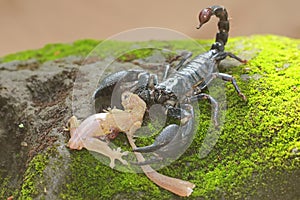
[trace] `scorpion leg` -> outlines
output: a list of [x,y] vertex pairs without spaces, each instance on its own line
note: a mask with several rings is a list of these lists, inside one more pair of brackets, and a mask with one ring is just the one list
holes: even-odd
[[223,60],[228,56],[234,59],[235,59],[240,62],[244,64],[248,63],[247,62],[247,60],[244,60],[240,58],[234,54],[230,52],[220,52],[220,54],[219,52],[215,58],[218,62],[219,61]]
[[238,86],[236,81],[234,77],[228,74],[222,73],[213,73],[211,77],[211,78],[208,79],[205,83],[205,84],[200,87],[196,87],[201,91],[205,88],[211,83],[213,79],[218,78],[222,79],[222,80],[226,81],[230,82],[229,81],[234,85],[235,89],[240,97],[242,97],[242,99],[246,101],[246,97],[241,91]]
[[170,68],[170,64],[167,64],[165,65],[166,67],[165,71],[163,75],[162,81],[165,81],[167,78]]
[[228,74],[222,73],[214,73],[213,75],[217,77],[218,78],[220,78],[225,81],[231,82],[235,88],[235,89],[240,97],[244,100],[246,101],[246,97],[240,90],[234,77]]
[[180,54],[180,55],[182,58],[176,67],[177,72],[181,67],[182,67],[186,60],[190,58],[193,54],[194,53],[187,51],[185,51]]
[[134,93],[137,94],[143,99],[148,99],[150,94],[149,93],[147,89],[149,85],[150,79],[150,74],[147,72],[141,72],[143,73],[139,74],[137,78],[138,78],[137,82],[133,88],[130,90]]
[[218,125],[218,117],[219,107],[218,103],[213,97],[209,95],[204,93],[199,93],[201,94],[198,94],[194,96],[192,96],[189,100],[190,102],[194,102],[199,100],[208,99],[211,104],[212,104],[213,112],[213,120],[216,127],[218,127],[219,123]]
[[158,76],[156,74],[152,74],[150,75],[152,82],[152,84],[150,84],[150,87],[153,87],[158,84]]

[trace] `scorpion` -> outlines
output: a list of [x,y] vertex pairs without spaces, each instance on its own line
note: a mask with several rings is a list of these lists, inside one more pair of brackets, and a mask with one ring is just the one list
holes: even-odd
[[213,15],[219,19],[218,24],[218,32],[216,35],[215,41],[212,45],[209,51],[196,56],[190,60],[192,53],[188,53],[183,55],[174,72],[170,73],[166,70],[163,81],[159,82],[157,76],[146,71],[137,69],[120,71],[110,75],[103,79],[99,84],[99,86],[93,95],[94,102],[102,102],[103,98],[111,95],[113,89],[132,92],[144,100],[148,108],[153,105],[158,104],[162,106],[166,115],[170,118],[179,121],[179,123],[173,123],[166,126],[155,139],[153,144],[147,146],[134,148],[133,151],[143,153],[152,153],[156,157],[136,164],[143,165],[158,162],[170,157],[178,157],[180,151],[188,145],[191,141],[194,130],[194,112],[192,103],[202,100],[207,99],[211,104],[213,112],[212,117],[215,126],[218,127],[219,104],[212,96],[203,92],[213,80],[217,78],[232,83],[238,95],[245,101],[246,97],[240,90],[234,77],[228,74],[218,72],[219,63],[227,57],[232,58],[244,64],[247,62],[230,52],[226,52],[225,48],[228,38],[229,26],[228,13],[224,7],[216,5],[203,9],[199,15],[199,25],[196,29],[200,29],[204,24],[208,22]]
[[[71,137],[68,143],[68,148],[81,150],[80,149],[85,148],[99,153],[110,158],[110,167],[115,168],[115,160],[119,160],[123,165],[128,165],[127,161],[123,159],[123,156],[127,156],[128,152],[121,152],[121,148],[113,149],[108,145],[109,139],[114,139],[119,132],[124,132],[136,156],[138,163],[132,163],[139,165],[148,178],[161,187],[170,191],[180,196],[189,196],[192,192],[195,185],[192,183],[163,175],[155,171],[150,165],[170,157],[177,158],[190,143],[194,132],[194,111],[192,103],[204,99],[208,99],[212,106],[213,110],[213,120],[216,127],[218,127],[218,118],[219,106],[217,101],[211,96],[203,92],[214,79],[218,78],[232,83],[239,96],[246,101],[246,96],[241,92],[234,78],[230,75],[218,72],[219,63],[227,57],[235,59],[242,63],[248,62],[229,52],[224,51],[228,38],[229,26],[228,15],[226,9],[220,6],[212,6],[202,10],[199,15],[199,19],[200,23],[197,29],[201,28],[203,24],[207,23],[213,15],[219,18],[218,27],[219,31],[216,35],[216,39],[209,51],[199,55],[188,61],[192,54],[188,52],[177,57],[182,59],[177,65],[174,72],[170,73],[167,65],[162,82],[159,83],[156,73],[155,75],[143,70],[130,70],[117,72],[108,76],[101,81],[98,88],[93,95],[96,109],[100,112],[89,117],[80,124],[75,116],[70,118],[67,131],[70,131]],[[150,107],[157,104],[161,105],[164,111],[167,116],[180,122],[180,124],[173,122],[165,127],[155,139],[153,144],[143,147],[137,147],[133,139],[136,133],[142,125],[145,114]],[[154,153],[155,159],[146,160],[142,153]],[[112,100],[118,99],[122,102],[113,102],[109,105],[105,105],[105,99],[108,98]],[[103,110],[106,107],[114,107],[111,109]],[[114,92],[118,97],[113,99]],[[121,106],[123,109],[116,108]]]

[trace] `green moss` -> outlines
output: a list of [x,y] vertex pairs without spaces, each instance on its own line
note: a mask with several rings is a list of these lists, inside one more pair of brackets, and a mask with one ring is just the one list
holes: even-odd
[[130,51],[123,55],[118,58],[117,60],[121,62],[129,62],[135,59],[143,57],[147,57],[151,55],[153,53],[153,49],[149,49],[142,51],[141,52],[138,48],[137,50]]
[[[224,198],[229,199],[238,198],[243,199],[256,193],[261,185],[264,175],[276,172],[292,172],[300,169],[299,153],[300,145],[300,110],[299,106],[300,100],[300,41],[283,37],[269,35],[235,38],[230,38],[226,49],[248,59],[248,64],[224,69],[225,73],[233,74],[242,90],[249,100],[245,103],[239,98],[231,84],[226,84],[227,108],[225,115],[226,120],[217,143],[209,154],[205,158],[199,159],[199,150],[209,126],[210,117],[209,104],[203,102],[200,107],[202,111],[199,115],[199,123],[196,136],[191,146],[180,159],[159,171],[164,174],[190,181],[197,185],[189,199],[217,199]],[[97,161],[93,156],[86,151],[72,151],[71,174],[61,195],[61,199],[107,199],[111,198],[122,199],[171,199],[177,198],[173,194],[156,186],[142,174],[123,173],[113,170]],[[63,57],[70,54],[86,53],[96,45],[95,41],[83,41],[68,45],[49,45],[38,51],[29,51],[5,57],[4,61],[19,59],[37,58],[41,61],[55,59],[59,56]],[[31,179],[39,177],[39,173],[46,163],[39,165],[33,164],[27,171],[22,194],[29,196],[35,192]],[[184,49],[192,51],[196,54],[203,52],[203,49],[192,49],[183,41],[161,42],[160,46],[171,50]],[[208,49],[212,41],[200,41],[203,47]],[[277,186],[270,184],[266,186],[276,191]],[[136,51],[134,57],[147,56]],[[127,44],[122,43],[121,46],[125,48]],[[58,50],[62,54],[55,55]],[[38,157],[37,161],[44,157]]]
[[100,41],[90,40],[80,40],[70,44],[49,44],[42,48],[43,49],[35,50],[30,50],[13,54],[8,55],[3,58],[1,62],[7,62],[15,60],[23,60],[36,59],[41,62],[44,62],[49,60],[53,60],[65,57],[71,55],[86,56],[86,54],[92,50],[99,42]]
[[2,171],[0,171],[0,175],[1,177],[5,177],[5,178],[1,178],[0,181],[0,197],[1,199],[5,199],[11,196],[15,196],[18,192],[12,184],[12,181],[11,181],[13,177],[9,176],[6,176],[6,178],[2,173]]
[[[133,196],[137,199],[143,199],[144,195],[148,195],[148,192],[154,198],[159,198],[161,194],[161,190],[152,183],[148,181],[147,177],[142,174],[122,173],[105,166],[92,156],[88,151],[84,150],[79,152],[72,152],[72,162],[71,167],[72,175],[68,179],[68,183],[65,187],[65,192],[60,195],[61,199],[109,199],[114,196],[123,199]],[[167,197],[167,194],[163,195]]]
[[[48,180],[47,179],[49,175],[45,176],[45,171],[51,162],[51,158],[55,158],[58,154],[59,155],[57,150],[54,146],[50,148],[47,148],[45,151],[41,152],[33,157],[33,158],[29,163],[25,172],[23,176],[23,181],[20,187],[20,190],[13,193],[12,193],[15,199],[25,199],[27,200],[39,198],[37,199],[44,199],[43,195],[41,194],[45,193],[47,193],[46,185]],[[57,160],[52,167],[56,168],[52,170],[56,170],[62,168],[62,162],[59,163],[58,160]]]
[[19,199],[33,199],[37,194],[38,196],[38,188],[43,186],[43,173],[49,160],[49,155],[45,153],[41,153],[41,154],[36,155],[31,161],[25,173],[23,183],[21,189],[20,195]]

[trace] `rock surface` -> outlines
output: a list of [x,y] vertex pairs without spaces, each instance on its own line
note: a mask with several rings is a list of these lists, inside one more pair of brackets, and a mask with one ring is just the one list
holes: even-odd
[[[45,170],[48,170],[47,176],[45,180],[50,181],[43,186],[47,188],[47,194],[53,197],[53,192],[58,190],[59,184],[52,184],[64,180],[61,178],[67,171],[70,154],[65,147],[66,134],[64,133],[63,128],[67,119],[71,114],[70,110],[71,98],[70,93],[72,90],[78,65],[73,64],[73,61],[80,60],[78,58],[71,61],[64,61],[63,63],[53,62],[47,62],[41,65],[37,60],[22,61],[18,61],[2,64],[0,66],[1,73],[0,76],[0,88],[1,92],[0,99],[1,120],[1,129],[0,142],[1,148],[0,157],[2,176],[9,178],[12,177],[7,185],[13,189],[18,189],[18,185],[21,185],[25,171],[28,166],[30,160],[43,151],[48,147],[55,146],[58,155],[52,158]],[[58,158],[57,156],[61,157],[60,161],[62,168],[58,168],[53,171],[51,167]]]
[[[71,151],[65,147],[69,134],[63,130],[68,118],[74,114],[82,119],[94,112],[90,101],[99,79],[99,74],[105,74],[102,67],[107,65],[106,60],[94,60],[83,65],[83,57],[71,56],[51,61],[41,62],[35,58],[23,61],[13,61],[0,64],[0,176],[0,198],[4,199],[13,196],[18,199],[131,199],[133,195],[137,199],[147,198],[176,199],[177,197],[157,187],[141,174],[128,174],[115,171],[100,163],[85,151]],[[232,85],[228,84],[228,107],[225,124],[217,144],[207,157],[199,159],[198,152],[209,117],[205,112],[201,116],[197,137],[191,147],[178,161],[161,171],[164,174],[188,180],[197,184],[191,199],[207,198],[222,199],[226,198],[257,199],[296,199],[299,195],[300,155],[299,106],[299,74],[295,73],[299,70],[300,41],[274,36],[261,36],[247,39],[237,39],[228,44],[230,50],[239,49],[241,55],[246,54],[254,49],[258,49],[245,67],[232,67],[232,62],[225,62],[223,71],[233,74],[248,98],[247,104],[241,102],[234,92]],[[131,63],[115,62],[115,68],[122,69],[136,67]],[[60,45],[60,52],[64,48]],[[204,107],[204,111],[210,108]]]
[[[8,181],[4,184],[11,189],[17,189],[22,183],[26,169],[33,158],[40,153],[47,151],[46,160],[39,161],[48,163],[43,169],[43,180],[39,186],[45,192],[37,195],[37,198],[44,197],[48,199],[56,199],[61,186],[67,173],[70,160],[70,154],[66,147],[66,142],[69,136],[64,130],[69,117],[75,114],[82,119],[88,116],[92,111],[90,99],[93,92],[96,88],[101,70],[107,63],[100,61],[85,65],[80,65],[82,58],[73,56],[67,58],[46,62],[41,64],[37,60],[19,61],[15,61],[3,64],[0,64],[0,89],[1,93],[0,98],[0,116],[2,120],[0,122],[0,143],[1,149],[0,154],[1,176]],[[113,65],[118,69],[133,67],[120,64]],[[72,101],[73,97],[82,101]]]

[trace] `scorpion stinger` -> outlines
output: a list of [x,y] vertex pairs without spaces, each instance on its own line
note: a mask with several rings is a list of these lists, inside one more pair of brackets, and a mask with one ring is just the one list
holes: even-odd
[[203,9],[200,13],[199,16],[199,20],[200,24],[197,28],[197,29],[201,28],[203,24],[207,23],[210,19],[212,15],[214,15],[219,18],[218,27],[219,31],[216,35],[216,42],[215,44],[213,44],[212,48],[218,48],[213,46],[217,43],[221,43],[223,48],[227,42],[228,37],[229,27],[228,14],[225,8],[220,6],[211,6],[211,7]]

